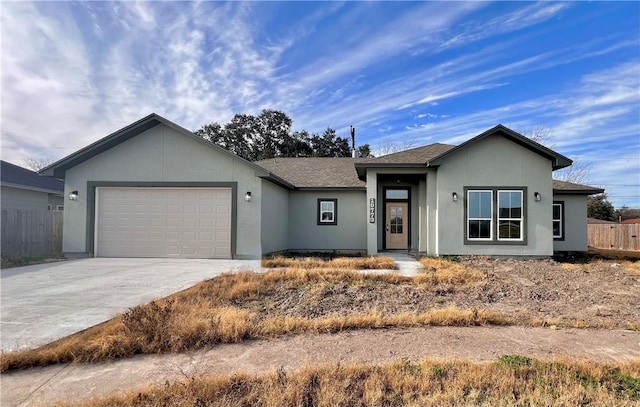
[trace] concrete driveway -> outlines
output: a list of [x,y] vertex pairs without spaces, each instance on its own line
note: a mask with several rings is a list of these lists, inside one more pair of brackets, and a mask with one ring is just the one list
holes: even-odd
[[200,281],[208,279],[227,271],[260,270],[260,261],[180,259],[133,259],[91,258],[0,270],[0,337],[1,349],[5,351],[38,346],[106,321],[118,313],[135,306],[189,287]]

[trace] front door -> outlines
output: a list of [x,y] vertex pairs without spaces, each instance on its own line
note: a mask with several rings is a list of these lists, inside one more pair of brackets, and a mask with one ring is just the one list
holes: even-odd
[[408,249],[408,226],[409,222],[408,213],[408,202],[386,202],[386,249]]

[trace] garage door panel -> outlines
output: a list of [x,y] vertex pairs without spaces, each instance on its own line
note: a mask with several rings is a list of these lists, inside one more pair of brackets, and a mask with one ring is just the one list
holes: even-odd
[[96,227],[96,250],[98,256],[111,257],[177,257],[200,258],[229,258],[231,254],[231,188],[99,188],[97,196]]

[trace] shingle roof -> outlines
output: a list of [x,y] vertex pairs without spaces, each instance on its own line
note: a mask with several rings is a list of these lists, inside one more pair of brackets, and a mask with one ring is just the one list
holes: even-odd
[[633,219],[626,219],[621,221],[622,224],[636,224],[640,223],[640,218],[635,218]]
[[588,219],[587,217],[587,224],[616,224],[616,222],[609,221],[593,218],[589,217]]
[[390,154],[375,158],[367,159],[362,162],[368,163],[391,164],[425,164],[430,160],[456,147],[457,146],[439,143],[432,144],[406,150]]
[[46,190],[62,194],[64,191],[64,182],[52,177],[40,176],[35,172],[27,169],[4,161],[0,161],[0,178],[2,183]]
[[554,192],[576,194],[584,194],[589,195],[603,193],[605,189],[583,185],[564,181],[553,180],[553,188]]
[[310,158],[278,158],[259,161],[256,164],[279,177],[299,188],[365,188],[365,182],[359,179],[354,164],[365,160],[366,159],[343,158],[325,158],[314,157]]

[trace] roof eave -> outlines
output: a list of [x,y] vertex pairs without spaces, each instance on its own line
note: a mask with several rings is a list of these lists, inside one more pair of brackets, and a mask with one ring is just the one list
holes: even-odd
[[604,193],[605,189],[574,189],[570,190],[558,189],[553,189],[553,193],[555,194],[562,195],[594,195]]
[[0,182],[0,186],[9,187],[39,192],[63,196],[65,191],[61,190],[55,190],[44,188],[35,187],[21,184],[17,184],[6,182]]
[[407,168],[426,168],[426,165],[421,163],[355,163],[355,167],[359,178],[362,179],[366,176],[367,169],[374,169]]

